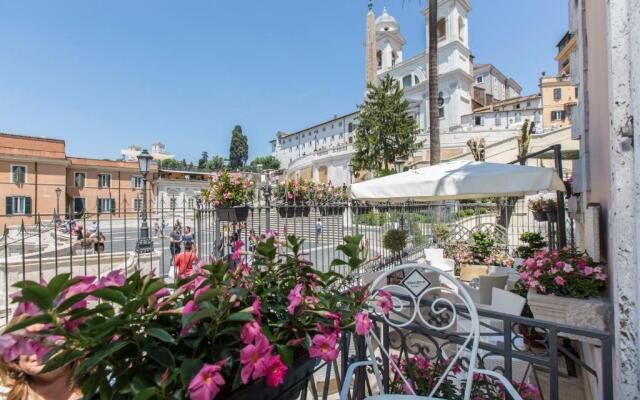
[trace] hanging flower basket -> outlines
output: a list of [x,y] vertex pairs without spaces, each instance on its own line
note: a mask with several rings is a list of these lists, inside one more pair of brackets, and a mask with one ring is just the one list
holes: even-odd
[[281,218],[285,218],[304,217],[308,217],[310,213],[310,206],[290,205],[292,206],[286,205],[281,205],[276,207]]
[[339,205],[322,205],[317,207],[319,211],[322,216],[333,216],[340,215],[344,214],[345,206]]
[[540,222],[548,221],[548,214],[544,212],[540,211],[533,211],[534,220]]
[[294,400],[299,398],[301,393],[306,387],[309,380],[320,360],[316,358],[310,358],[305,355],[294,362],[293,366],[287,371],[282,385],[275,387],[268,387],[263,379],[253,384],[244,386],[232,393],[226,398],[229,400],[270,400],[274,399],[281,400]]
[[232,222],[243,222],[247,220],[249,212],[250,206],[237,206],[236,207],[220,208],[216,208],[216,215],[219,221]]

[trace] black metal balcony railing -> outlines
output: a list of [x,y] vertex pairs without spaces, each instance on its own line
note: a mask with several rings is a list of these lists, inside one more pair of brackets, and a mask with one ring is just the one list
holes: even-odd
[[[189,208],[186,204],[167,208],[162,202],[150,211],[150,224],[155,252],[137,256],[134,251],[140,228],[139,211],[125,210],[104,214],[85,214],[73,221],[55,222],[54,215],[38,215],[33,223],[24,222],[17,226],[5,225],[0,240],[0,324],[7,323],[13,311],[9,296],[14,283],[26,279],[38,281],[42,277],[48,280],[57,273],[65,273],[100,276],[123,267],[128,274],[136,269],[151,270],[166,275],[171,267],[170,233],[175,222],[193,229],[198,256],[202,259],[229,257],[237,241],[242,240],[247,248],[252,247],[252,235],[260,236],[271,230],[305,238],[304,253],[317,268],[327,270],[333,259],[341,257],[337,248],[345,235],[361,234],[374,260],[365,267],[369,271],[379,271],[407,261],[420,259],[424,248],[442,246],[448,242],[469,240],[472,233],[477,231],[490,232],[498,244],[511,251],[520,245],[519,236],[525,232],[540,232],[552,247],[557,246],[559,234],[555,222],[537,222],[522,200],[517,202],[467,203],[457,202],[395,205],[339,204],[328,206],[290,206],[284,209],[264,202],[254,204],[244,222],[221,222],[214,207]],[[501,357],[503,364],[493,365],[509,378],[522,379],[512,374],[524,363],[529,382],[539,387],[545,399],[559,399],[566,380],[594,380],[606,399],[611,398],[611,338],[609,333],[580,329],[537,320],[480,310],[483,326],[480,364]],[[392,353],[413,354],[419,351],[436,358],[447,346],[459,345],[461,338],[456,332],[431,332],[415,325],[403,330],[393,329],[381,321],[375,321]],[[344,336],[342,340],[343,351],[338,360],[320,366],[308,382],[307,398],[320,399],[334,398],[350,362],[363,356],[362,346],[357,337]],[[587,365],[571,337],[588,337],[596,341],[601,353],[601,365]],[[408,231],[408,246],[400,258],[383,247],[383,239],[386,232],[398,228]],[[352,398],[358,399],[375,389],[366,371],[359,371],[354,382]],[[90,231],[102,232],[103,240],[88,241]],[[416,346],[412,340],[417,336],[430,345]],[[390,379],[388,366],[383,365],[387,383]],[[72,227],[82,227],[82,238]],[[448,232],[448,238],[441,237],[444,230]]]

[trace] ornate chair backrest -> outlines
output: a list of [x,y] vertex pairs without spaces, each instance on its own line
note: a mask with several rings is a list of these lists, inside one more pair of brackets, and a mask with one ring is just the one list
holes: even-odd
[[[372,284],[368,304],[370,313],[383,320],[394,329],[408,329],[418,326],[436,333],[455,332],[462,341],[452,355],[442,357],[447,365],[429,396],[434,396],[446,379],[450,379],[452,370],[463,360],[468,360],[468,365],[462,373],[465,384],[465,399],[469,399],[476,363],[480,333],[479,317],[473,301],[461,283],[453,276],[427,264],[405,264],[380,274]],[[402,379],[406,387],[415,395],[412,387],[408,384],[407,377],[403,375],[401,369],[386,350],[380,339],[372,329],[365,338],[369,354],[375,359],[375,348],[384,353],[389,362],[390,370]],[[373,369],[379,388],[383,388],[379,367],[374,362]],[[387,312],[381,300],[391,298],[393,307],[390,311],[387,303]],[[468,322],[462,325],[457,323],[462,312]],[[459,332],[463,325],[465,332]]]

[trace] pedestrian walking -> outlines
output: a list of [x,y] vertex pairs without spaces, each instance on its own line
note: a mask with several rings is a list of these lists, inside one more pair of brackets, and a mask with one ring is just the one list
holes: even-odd
[[315,228],[316,237],[316,241],[319,239],[322,233],[323,226],[322,222],[320,218],[318,218]]
[[176,225],[170,235],[170,243],[171,263],[173,266],[175,259],[176,255],[180,254],[181,251],[182,235],[180,231]]

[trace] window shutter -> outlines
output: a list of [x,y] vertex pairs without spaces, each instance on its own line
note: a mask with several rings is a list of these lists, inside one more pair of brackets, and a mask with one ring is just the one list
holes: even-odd
[[8,196],[6,198],[6,215],[11,215],[13,214],[12,205],[13,198]]
[[30,215],[31,213],[31,198],[29,197],[25,197],[25,214]]
[[97,202],[97,211],[98,213],[102,212],[102,208],[101,206],[102,204],[101,199],[98,199]]
[[111,198],[113,199],[110,199],[110,209],[111,213],[115,213],[115,199]]

